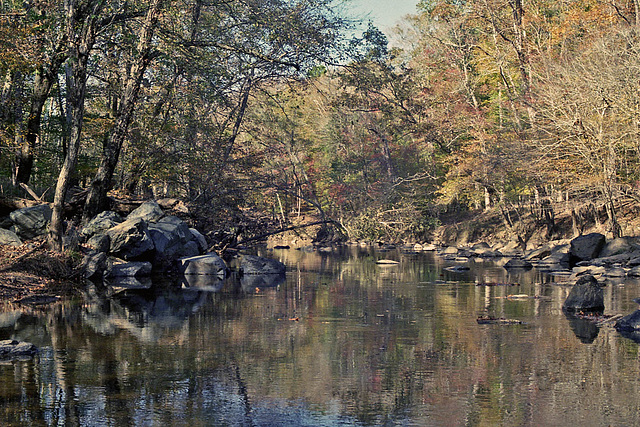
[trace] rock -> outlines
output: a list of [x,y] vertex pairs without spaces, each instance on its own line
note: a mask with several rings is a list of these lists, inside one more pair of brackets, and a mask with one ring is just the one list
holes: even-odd
[[81,234],[87,238],[89,238],[97,234],[102,234],[111,228],[123,222],[122,217],[118,213],[111,211],[104,211],[99,214],[95,217],[81,230]]
[[142,258],[151,254],[154,249],[154,244],[149,234],[147,224],[141,218],[135,217],[122,222],[106,232],[110,239],[110,252],[116,256],[128,260],[133,260]]
[[598,256],[602,258],[614,256],[616,255],[632,253],[638,249],[638,238],[623,237],[613,239],[606,243],[606,244],[601,251]]
[[22,244],[22,240],[13,231],[1,228],[0,229],[0,245],[20,246]]
[[640,257],[633,257],[627,262],[627,266],[630,267],[640,266]]
[[204,255],[179,259],[179,271],[184,275],[208,275],[224,277],[226,275],[227,269],[226,263],[218,255],[212,253]]
[[240,270],[244,275],[265,274],[283,274],[286,272],[286,268],[284,264],[276,260],[250,255],[243,255],[241,259]]
[[625,268],[617,267],[616,268],[612,268],[608,270],[606,270],[604,275],[607,277],[614,277],[616,278],[621,277],[625,277],[627,273],[624,269]]
[[15,340],[0,340],[0,360],[7,360],[28,358],[32,357],[36,355],[38,351],[35,345],[26,342],[22,342]]
[[110,245],[111,241],[109,236],[106,234],[95,234],[85,243],[89,248],[94,250],[98,252],[108,252],[110,249]]
[[597,312],[604,311],[604,298],[603,291],[598,282],[592,275],[584,275],[578,279],[576,283],[571,290],[562,307],[564,311],[582,311]]
[[185,222],[174,216],[166,216],[154,223],[148,224],[148,231],[153,243],[155,250],[153,261],[154,266],[160,267],[164,266],[166,270],[172,263],[176,259],[200,254],[197,243],[187,247],[186,244],[194,240],[194,236]]
[[515,258],[508,260],[508,262],[502,266],[506,269],[530,269],[534,266],[531,263],[523,259]]
[[117,277],[108,278],[107,282],[111,289],[112,293],[116,293],[128,290],[150,289],[152,286],[152,280],[148,277],[140,277],[121,276]]
[[43,204],[16,210],[10,213],[10,217],[14,224],[13,227],[16,234],[23,239],[32,239],[36,237],[47,233],[47,228],[51,219],[52,211],[48,204]]
[[194,228],[189,228],[190,231],[194,239],[197,244],[200,251],[202,253],[206,252],[208,248],[208,245],[205,237],[199,231]]
[[615,329],[619,331],[640,332],[640,310],[636,310],[636,311],[618,320],[614,325]]
[[640,265],[637,265],[627,272],[627,275],[631,277],[640,277]]
[[443,254],[448,255],[454,255],[458,253],[459,251],[459,249],[458,248],[453,246],[449,246],[442,251]]
[[603,248],[606,241],[605,236],[599,233],[592,233],[580,236],[572,240],[570,244],[570,249],[569,253],[570,257],[570,265],[574,265],[578,262],[591,260],[597,257]]
[[157,202],[152,200],[143,203],[126,217],[126,221],[133,220],[137,220],[141,219],[147,222],[155,222],[164,216],[164,213],[160,207]]
[[110,263],[110,264],[104,274],[107,277],[146,277],[150,275],[152,270],[152,266],[150,262],[131,261],[133,262]]
[[84,277],[88,279],[95,278],[102,278],[107,267],[107,255],[102,252],[97,252],[86,255],[80,267],[84,272]]

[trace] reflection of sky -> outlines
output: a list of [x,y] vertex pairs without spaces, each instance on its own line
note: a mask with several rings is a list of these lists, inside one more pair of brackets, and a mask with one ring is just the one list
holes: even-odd
[[392,27],[407,14],[416,13],[416,5],[419,0],[350,0],[352,12],[357,16],[366,20],[370,19],[379,29],[388,34],[388,30]]

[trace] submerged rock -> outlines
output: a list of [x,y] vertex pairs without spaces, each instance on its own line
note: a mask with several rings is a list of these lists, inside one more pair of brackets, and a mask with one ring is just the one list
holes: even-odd
[[592,275],[584,275],[578,279],[576,283],[571,290],[563,305],[563,310],[571,312],[574,311],[578,311],[599,312],[604,311],[604,296],[603,291],[597,280]]
[[508,261],[503,267],[506,269],[530,269],[534,266],[531,263],[523,259],[515,258],[513,258]]
[[240,271],[245,275],[270,274],[283,274],[286,272],[286,268],[284,264],[276,260],[252,255],[242,255],[240,266]]

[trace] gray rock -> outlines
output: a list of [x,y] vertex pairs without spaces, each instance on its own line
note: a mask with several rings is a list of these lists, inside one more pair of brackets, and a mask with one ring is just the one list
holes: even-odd
[[18,235],[11,231],[6,229],[0,228],[0,245],[20,246],[22,244],[22,240],[18,236]]
[[115,263],[111,263],[105,272],[105,277],[145,277],[150,275],[152,270],[152,266],[150,262],[142,262],[130,261],[132,262]]
[[591,233],[589,234],[580,236],[572,240],[570,244],[570,264],[574,265],[578,262],[591,260],[597,257],[603,248],[606,242],[605,236],[599,233]]
[[208,250],[208,245],[206,239],[199,231],[194,228],[189,229],[194,238],[194,239],[197,244],[200,251],[200,252],[204,252]]
[[615,329],[619,331],[627,331],[629,332],[640,331],[640,310],[636,310],[636,311],[618,320],[615,324]]
[[149,234],[146,222],[139,218],[128,219],[112,228],[107,231],[110,241],[110,252],[116,256],[128,260],[133,260],[142,258],[151,255],[154,248],[154,244]]
[[286,272],[286,268],[284,264],[276,260],[250,255],[243,255],[240,264],[240,271],[245,275],[268,274],[283,274]]
[[51,219],[52,211],[48,204],[44,204],[17,210],[10,213],[10,217],[14,224],[14,232],[23,239],[30,239],[47,233],[47,228]]
[[195,242],[191,246],[185,247],[188,243],[194,240],[194,236],[185,222],[174,216],[168,216],[148,225],[149,234],[153,242],[155,249],[153,260],[154,266],[167,266],[171,265],[173,261],[179,258],[196,255],[200,253]]
[[457,265],[455,266],[451,266],[443,268],[443,270],[456,273],[461,273],[469,271],[471,269],[467,266],[461,265]]
[[15,340],[0,340],[0,360],[12,360],[17,359],[30,358],[36,355],[38,351],[35,345],[26,342],[22,342]]
[[157,202],[152,200],[143,203],[126,217],[126,220],[136,220],[141,219],[147,222],[155,222],[164,216],[164,213],[160,207]]
[[453,255],[458,253],[459,251],[459,249],[457,247],[449,246],[442,251],[443,254],[448,255]]
[[531,269],[533,266],[529,261],[522,259],[517,258],[513,258],[508,261],[503,267],[506,269]]
[[105,271],[107,267],[107,255],[102,252],[97,252],[86,255],[80,267],[84,272],[84,277],[89,279],[96,278],[102,278]]
[[148,289],[152,287],[152,280],[148,277],[140,277],[120,276],[118,277],[107,278],[107,283],[110,288],[112,293],[115,293],[127,290],[131,290]]
[[95,234],[85,243],[89,248],[94,250],[98,252],[108,252],[110,249],[110,241],[111,243],[110,237],[106,234]]
[[604,298],[603,291],[597,280],[592,275],[584,275],[578,279],[576,283],[571,290],[562,307],[564,311],[583,311],[596,312],[604,310]]
[[99,214],[95,217],[81,230],[81,234],[87,238],[88,238],[97,234],[102,234],[111,228],[123,222],[122,217],[118,213],[111,211],[104,211]]
[[638,239],[629,237],[622,237],[613,239],[606,243],[599,255],[601,258],[630,253],[636,251],[638,248]]
[[607,277],[614,277],[616,278],[621,277],[625,277],[627,273],[624,269],[625,268],[618,267],[617,267],[606,270],[604,275]]
[[631,277],[640,277],[640,265],[636,265],[627,272],[627,275]]
[[218,255],[211,253],[204,255],[179,259],[179,271],[184,275],[208,275],[224,277],[227,271],[227,265]]

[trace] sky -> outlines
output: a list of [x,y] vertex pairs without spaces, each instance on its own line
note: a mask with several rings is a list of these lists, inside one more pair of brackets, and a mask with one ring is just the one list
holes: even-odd
[[389,30],[400,20],[407,14],[416,13],[416,5],[419,0],[350,0],[351,8],[354,14],[359,17],[372,20],[377,27],[386,34],[389,35]]

